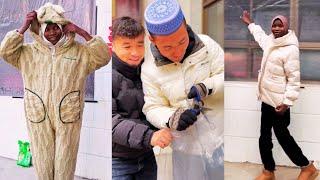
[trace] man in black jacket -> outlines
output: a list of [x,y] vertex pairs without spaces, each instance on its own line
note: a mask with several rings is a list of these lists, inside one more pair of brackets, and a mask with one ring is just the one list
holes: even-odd
[[173,139],[169,129],[156,130],[147,120],[142,111],[144,103],[144,96],[142,88],[142,83],[140,77],[140,70],[144,55],[144,28],[139,22],[129,17],[123,17],[113,21],[112,32],[113,45],[112,68],[112,143],[112,176],[114,180],[129,180],[133,179],[142,180],[157,180],[157,166],[152,148],[154,145],[163,148],[169,145]]

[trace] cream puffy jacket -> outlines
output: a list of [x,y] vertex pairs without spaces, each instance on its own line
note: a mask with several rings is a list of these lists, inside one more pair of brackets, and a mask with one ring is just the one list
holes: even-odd
[[262,101],[274,107],[276,107],[282,103],[287,105],[292,106],[294,102],[298,98],[300,85],[300,72],[299,49],[299,43],[297,37],[293,31],[289,30],[288,34],[282,37],[278,38],[274,38],[273,34],[267,36],[266,34],[259,25],[253,23],[248,26],[251,33],[262,49],[263,51],[263,56],[261,64],[261,67],[258,78],[258,98]]
[[36,123],[40,123],[48,116],[53,119],[57,118],[64,123],[71,123],[75,121],[81,120],[84,103],[84,93],[86,77],[95,70],[105,65],[109,62],[110,58],[107,45],[100,37],[96,36],[84,44],[74,41],[74,35],[67,38],[68,40],[60,47],[50,49],[36,32],[29,31],[34,39],[34,42],[30,44],[24,44],[24,36],[16,31],[8,32],[1,44],[0,51],[0,55],[4,60],[18,69],[22,74],[25,90],[24,94],[26,117],[29,121]]
[[[187,95],[190,89],[194,84],[203,83],[209,89],[213,89],[213,93],[204,98],[205,109],[204,114],[209,118],[206,120],[203,114],[199,115],[196,123],[185,131],[176,132],[182,134],[180,142],[189,141],[185,145],[193,146],[195,153],[201,153],[199,149],[201,148],[199,144],[190,142],[194,136],[200,136],[203,141],[202,143],[208,144],[208,138],[210,138],[210,145],[214,146],[208,151],[211,151],[223,143],[223,100],[224,66],[224,53],[222,49],[216,42],[206,35],[197,35],[196,40],[195,47],[192,53],[181,63],[166,63],[154,57],[149,47],[147,50],[145,60],[142,66],[142,73],[141,77],[143,82],[143,88],[145,96],[145,104],[142,111],[146,114],[147,120],[151,122],[156,128],[166,128],[169,119],[178,108],[193,108],[193,100],[188,100]],[[211,128],[205,125],[209,120]],[[202,128],[200,135],[197,128]],[[211,139],[213,136],[218,138]],[[198,141],[200,139],[193,139]]]

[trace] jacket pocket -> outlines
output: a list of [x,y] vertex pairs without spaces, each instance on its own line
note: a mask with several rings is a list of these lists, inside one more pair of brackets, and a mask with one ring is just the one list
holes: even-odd
[[63,97],[59,105],[59,118],[62,123],[72,123],[80,119],[81,112],[80,97],[80,91],[73,91],[71,92],[70,92]]
[[25,88],[24,101],[25,107],[25,111],[26,119],[34,123],[39,123],[43,122],[46,118],[46,109],[44,104],[43,101],[39,95],[29,89]]

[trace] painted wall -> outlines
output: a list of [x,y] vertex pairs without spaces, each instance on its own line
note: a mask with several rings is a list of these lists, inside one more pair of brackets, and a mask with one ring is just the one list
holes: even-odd
[[[260,109],[261,103],[257,101],[256,94],[256,82],[229,82],[231,81],[225,83],[225,135],[225,160],[232,162],[244,162],[261,163],[258,144],[258,140],[260,132]],[[319,131],[320,123],[320,113],[319,109],[320,89],[320,85],[304,85],[305,87],[301,92],[298,100],[291,110],[291,123],[289,127],[291,133],[300,146],[305,155],[311,160],[315,160],[318,167],[320,167],[320,155],[319,151],[320,147],[320,135]],[[294,166],[294,165],[285,154],[273,135],[273,144],[274,142],[273,154],[277,165],[281,165]]]

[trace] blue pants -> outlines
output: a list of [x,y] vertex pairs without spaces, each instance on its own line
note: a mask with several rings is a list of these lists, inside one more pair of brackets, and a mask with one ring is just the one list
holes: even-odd
[[152,150],[150,152],[146,153],[139,157],[134,159],[118,158],[112,158],[112,179],[115,180],[156,180],[157,178],[157,166],[154,154]]

